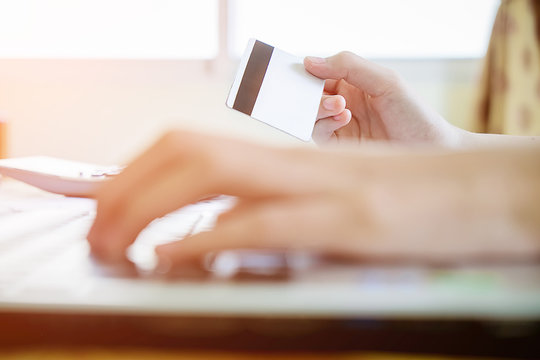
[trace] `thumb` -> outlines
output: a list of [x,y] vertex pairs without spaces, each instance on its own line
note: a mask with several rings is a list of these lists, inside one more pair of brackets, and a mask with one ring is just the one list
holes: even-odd
[[365,59],[351,52],[341,52],[336,55],[327,58],[311,57],[305,57],[304,62],[305,69],[315,76],[322,79],[333,79],[338,80],[343,79],[352,85],[364,91],[371,96],[376,97],[384,95],[389,92],[398,89],[401,85],[401,80],[397,74],[392,70],[381,66]]

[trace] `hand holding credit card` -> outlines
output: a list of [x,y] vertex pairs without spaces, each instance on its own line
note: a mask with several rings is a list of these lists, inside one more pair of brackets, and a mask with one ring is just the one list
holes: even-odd
[[256,119],[306,141],[311,139],[324,86],[324,81],[308,73],[304,68],[302,59],[255,39],[251,39],[241,59],[239,68],[227,99],[227,106],[250,116]]

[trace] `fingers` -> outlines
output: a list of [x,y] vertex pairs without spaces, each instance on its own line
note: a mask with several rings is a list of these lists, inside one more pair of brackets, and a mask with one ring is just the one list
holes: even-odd
[[[205,178],[198,176],[199,172],[188,166],[186,171],[169,171],[154,175],[152,181],[145,182],[145,186],[135,189],[136,193],[128,193],[126,198],[120,200],[122,206],[116,206],[116,212],[108,217],[99,212],[107,213],[104,206],[98,207],[98,216],[88,236],[93,252],[115,261],[136,238],[141,230],[153,220],[194,201],[201,197],[205,186]],[[189,191],[178,191],[179,187],[189,188]]]
[[317,119],[321,119],[330,117],[338,115],[344,111],[346,106],[346,102],[344,97],[340,95],[322,95],[317,118]]
[[[193,202],[204,196],[204,189],[207,184],[203,181],[207,178],[199,175],[201,154],[194,154],[192,142],[196,144],[205,141],[202,137],[194,142],[195,135],[178,131],[167,134],[140,156],[112,181],[101,188],[97,198],[98,202],[96,219],[87,236],[93,254],[104,260],[116,261],[125,256],[125,250],[135,239],[140,231],[152,220],[189,203]],[[179,191],[178,186],[184,186],[190,191]]]
[[397,89],[401,85],[401,81],[397,75],[391,70],[378,65],[350,52],[343,52],[328,58],[306,57],[304,63],[306,70],[316,76],[322,79],[342,79],[366,92],[371,96],[376,97],[381,96],[389,91]]
[[[176,171],[170,170],[155,174],[150,178],[134,186],[130,186],[131,191],[122,192],[122,197],[116,197],[117,202],[111,203],[104,200],[109,196],[110,192],[100,194],[101,203],[98,202],[98,212],[94,223],[87,237],[93,254],[104,260],[114,261],[122,259],[128,246],[134,242],[140,231],[156,218],[160,217],[180,207],[197,200],[201,195],[205,186],[204,177],[198,176],[193,167],[187,166],[186,171]],[[120,178],[120,183],[131,182],[130,178]],[[189,191],[178,191],[179,187],[189,188]]]
[[174,146],[179,149],[183,147],[189,147],[189,144],[185,144],[191,137],[187,134],[184,135],[180,132],[170,132],[165,135],[147,150],[138,157],[115,178],[114,181],[109,182],[103,187],[98,195],[98,218],[108,218],[114,215],[118,207],[122,206],[127,194],[135,194],[141,186],[145,186],[147,182],[154,180],[156,175],[161,174],[163,170],[169,167],[169,163],[174,160],[174,157],[178,156],[178,152],[173,152],[169,149]]
[[317,119],[312,135],[313,140],[318,144],[328,143],[331,140],[336,138],[334,132],[338,129],[348,124],[351,119],[351,112],[345,108],[346,104],[345,98],[340,95],[322,95]]
[[252,204],[241,209],[232,211],[228,216],[221,218],[214,229],[210,232],[203,232],[177,242],[161,245],[156,248],[160,271],[187,263],[190,263],[208,253],[231,249],[289,249],[300,248],[306,250],[326,251],[332,250],[336,243],[330,234],[332,226],[322,227],[330,231],[325,232],[313,226],[314,222],[318,223],[326,221],[335,223],[335,209],[329,206],[327,201],[319,199],[300,200],[296,199],[284,199]]
[[239,141],[180,132],[175,132],[163,138],[137,159],[112,181],[103,187],[98,195],[97,217],[87,237],[93,254],[102,259],[113,261],[122,260],[125,256],[125,250],[136,238],[141,230],[154,219],[211,194],[227,194],[247,198],[265,198],[304,193],[317,186],[313,179],[314,166],[319,164],[320,160],[316,153],[305,150],[291,150],[268,148]]
[[312,135],[314,142],[318,144],[324,144],[337,139],[334,132],[345,126],[351,121],[352,115],[349,109],[345,109],[343,112],[335,116],[330,117],[318,120],[315,125]]

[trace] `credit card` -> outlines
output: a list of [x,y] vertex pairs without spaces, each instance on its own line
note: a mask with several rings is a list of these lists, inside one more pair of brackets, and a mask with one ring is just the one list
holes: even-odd
[[324,87],[324,80],[317,78],[306,71],[303,65],[303,58],[295,56],[272,46],[255,39],[251,39],[241,59],[238,70],[226,103],[228,107],[243,113],[305,141],[310,141]]

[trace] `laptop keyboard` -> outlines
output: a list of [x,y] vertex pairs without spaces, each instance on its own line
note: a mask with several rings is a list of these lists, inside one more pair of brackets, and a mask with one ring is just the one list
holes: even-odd
[[[57,195],[36,198],[8,199],[0,202],[0,295],[10,296],[37,284],[49,286],[51,281],[59,285],[59,273],[66,283],[66,288],[73,284],[74,279],[80,282],[90,281],[96,274],[96,266],[90,258],[86,236],[95,216],[95,202],[89,199],[67,198]],[[127,256],[135,264],[138,269],[151,271],[155,266],[156,262],[154,247],[159,244],[179,240],[188,235],[208,229],[214,224],[217,214],[230,206],[232,199],[224,197],[194,204],[155,220],[139,236],[135,244],[128,249]]]
[[[52,211],[45,217],[41,218],[39,224],[45,225],[35,228],[31,228],[19,237],[14,237],[0,242],[0,290],[8,291],[14,291],[22,287],[31,279],[34,274],[38,274],[42,269],[50,264],[55,263],[69,271],[65,265],[57,261],[63,254],[72,251],[73,247],[82,248],[87,248],[84,238],[93,218],[92,214],[88,212],[75,213],[59,212]],[[17,220],[34,221],[38,213],[23,214],[17,214]],[[32,224],[30,221],[25,224]]]

